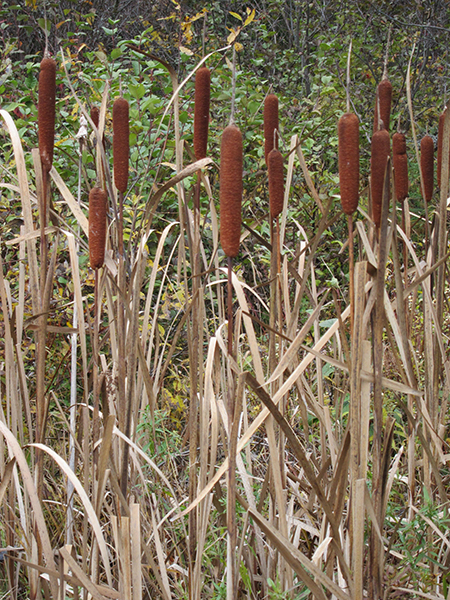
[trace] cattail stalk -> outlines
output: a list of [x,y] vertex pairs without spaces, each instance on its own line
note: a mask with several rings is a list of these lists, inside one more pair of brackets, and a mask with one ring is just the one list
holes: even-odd
[[390,152],[390,137],[387,130],[383,129],[375,132],[372,138],[371,151],[371,189],[372,211],[372,218],[378,231],[381,223],[381,213],[385,175],[387,163]]
[[339,120],[338,127],[338,161],[340,186],[341,204],[343,211],[347,216],[349,247],[349,291],[351,311],[350,320],[351,336],[353,331],[354,311],[354,267],[353,244],[353,214],[357,208],[359,200],[359,121],[357,116],[353,113],[346,112]]
[[[113,108],[113,148],[114,170],[114,181],[119,193],[119,209],[117,233],[118,237],[118,252],[119,256],[118,283],[119,292],[117,303],[117,319],[119,336],[118,351],[118,370],[119,406],[119,427],[128,437],[129,433],[127,430],[130,420],[128,416],[131,406],[125,406],[126,388],[125,381],[126,377],[125,360],[125,342],[126,334],[125,311],[123,298],[125,294],[125,263],[123,239],[123,203],[128,184],[129,162],[129,109],[128,102],[121,96],[114,101]],[[128,447],[126,446],[122,457],[121,484],[122,493],[126,496],[128,477]]]
[[421,141],[420,147],[421,149],[420,162],[423,184],[422,194],[425,201],[428,204],[431,200],[433,195],[434,181],[434,142],[430,135],[425,135]]

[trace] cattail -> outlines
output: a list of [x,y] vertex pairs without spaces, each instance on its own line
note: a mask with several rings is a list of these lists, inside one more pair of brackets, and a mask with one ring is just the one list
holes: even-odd
[[[274,135],[278,138],[279,125],[278,108],[278,100],[277,96],[273,94],[269,94],[265,99],[264,108],[264,127],[265,149],[265,160],[267,165],[268,156],[272,149],[278,148],[278,140],[274,139]],[[277,134],[273,133],[276,129]]]
[[210,96],[210,70],[206,67],[202,67],[197,71],[195,81],[194,123],[194,150],[196,161],[206,157],[207,153],[208,132],[209,122]]
[[424,198],[427,203],[432,199],[434,183],[434,142],[431,136],[427,135],[422,138],[420,146],[421,150],[420,162],[424,189]]
[[121,193],[125,194],[127,188],[128,180],[129,141],[129,106],[127,101],[123,97],[119,97],[114,101],[113,108],[113,152],[114,174],[114,180],[116,187]]
[[104,260],[106,238],[107,220],[107,194],[101,187],[95,187],[91,189],[89,196],[89,251],[90,265],[92,269],[97,269],[103,266]]
[[[442,161],[443,145],[444,125],[447,108],[441,113],[439,120],[438,137],[437,160],[437,179],[438,187],[441,188],[441,181]],[[450,152],[449,154],[449,173],[450,171]]]
[[283,209],[284,199],[284,180],[283,157],[280,151],[274,148],[271,151],[268,156],[268,167],[269,189],[269,195],[270,215],[273,220],[280,214]]
[[39,83],[38,108],[38,126],[39,148],[40,156],[42,165],[45,171],[49,172],[52,166],[54,143],[55,121],[56,70],[56,62],[51,58],[44,58],[41,62],[40,66]]
[[239,129],[234,125],[229,125],[223,132],[221,144],[220,181],[220,235],[222,248],[228,257],[234,257],[238,254],[239,248],[241,228],[241,209],[243,186],[242,180],[243,168],[243,154],[242,135]]
[[350,215],[357,209],[359,197],[359,121],[357,116],[353,113],[346,113],[339,119],[338,128],[338,155],[341,202],[342,208],[345,214]]
[[388,133],[385,129],[381,129],[373,134],[371,146],[371,190],[372,212],[372,218],[378,229],[381,223],[381,214],[385,175],[387,162],[390,152],[390,137]]
[[408,195],[409,184],[408,175],[408,162],[406,152],[406,138],[404,134],[398,132],[393,135],[392,143],[393,149],[393,163],[395,179],[395,194],[398,202],[403,202]]
[[375,132],[380,129],[379,122],[380,117],[385,130],[389,131],[389,126],[392,97],[392,85],[388,79],[383,79],[379,84],[377,88],[376,100],[374,118],[374,126],[373,131]]
[[90,117],[94,124],[97,129],[98,129],[99,125],[99,117],[100,115],[99,110],[97,106],[93,106],[90,111]]

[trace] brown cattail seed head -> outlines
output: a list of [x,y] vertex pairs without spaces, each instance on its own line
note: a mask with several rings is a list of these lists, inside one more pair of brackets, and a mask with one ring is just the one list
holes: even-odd
[[92,269],[97,269],[103,266],[104,262],[107,224],[107,194],[101,187],[95,187],[91,189],[89,196],[89,251],[90,265]]
[[422,138],[420,146],[421,150],[420,162],[424,188],[424,198],[427,203],[432,199],[434,184],[434,142],[431,136],[427,135]]
[[[277,96],[273,94],[269,94],[265,99],[264,108],[264,128],[265,150],[265,160],[267,164],[269,154],[273,148],[278,148],[278,134],[279,128],[278,105],[278,100]],[[274,141],[274,131],[277,130],[276,138]]]
[[56,70],[56,62],[51,58],[45,58],[41,61],[39,79],[38,112],[38,126],[39,150],[43,169],[48,172],[52,168],[54,141],[55,121]]
[[388,159],[390,152],[390,136],[386,130],[382,129],[373,134],[371,146],[371,190],[372,212],[372,218],[378,229],[381,223],[381,216],[383,193],[386,168]]
[[274,148],[268,155],[268,167],[269,189],[269,195],[270,215],[273,220],[283,211],[284,195],[284,178],[283,157],[280,151]]
[[221,147],[220,176],[220,232],[221,244],[225,254],[229,257],[235,257],[239,251],[241,228],[241,210],[243,186],[242,180],[243,172],[243,154],[242,135],[239,129],[234,125],[228,125],[222,134]]
[[341,200],[342,208],[345,214],[350,215],[357,209],[359,196],[359,121],[357,117],[354,113],[346,113],[339,119],[338,128],[338,153],[339,173]]
[[[438,137],[437,160],[437,182],[440,189],[441,187],[441,181],[442,161],[443,147],[444,125],[447,108],[440,114],[439,122]],[[449,154],[449,171],[450,169],[450,152]]]
[[398,132],[393,135],[392,143],[393,149],[393,162],[395,181],[395,193],[397,201],[403,202],[408,195],[409,184],[408,175],[408,162],[406,152],[406,138],[404,134]]
[[91,109],[90,113],[90,117],[94,124],[97,129],[98,129],[99,125],[99,114],[100,116],[99,110],[97,106],[93,106]]
[[113,152],[114,174],[114,181],[117,189],[122,193],[126,193],[128,181],[129,142],[129,106],[127,101],[123,97],[119,97],[114,101],[113,108]]
[[205,158],[207,154],[208,131],[209,123],[210,97],[210,70],[206,67],[202,67],[197,71],[195,81],[194,125],[194,150],[196,161]]
[[392,85],[388,79],[383,79],[380,83],[377,88],[376,100],[374,118],[374,132],[379,129],[379,117],[380,117],[385,129],[389,132],[389,126],[392,97]]

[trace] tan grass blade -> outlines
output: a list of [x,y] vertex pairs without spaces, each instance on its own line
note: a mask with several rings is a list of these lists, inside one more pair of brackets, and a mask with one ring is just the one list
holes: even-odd
[[65,202],[71,211],[87,238],[89,230],[88,220],[82,211],[78,203],[59,174],[54,167],[51,168],[50,175],[60,192]]
[[325,210],[323,204],[315,187],[309,172],[301,147],[300,142],[297,146],[297,154],[305,179],[307,185],[310,191],[313,198],[320,210],[323,216],[325,214]]
[[66,461],[51,448],[43,444],[37,443],[32,445],[47,453],[57,463],[59,467],[70,480],[78,494],[86,510],[87,516],[91,524],[93,530],[101,553],[108,583],[112,587],[112,577],[107,547],[103,536],[102,529],[92,504],[83,486],[78,478],[70,468]]
[[[23,149],[17,129],[13,120],[7,111],[0,109],[0,115],[4,120],[12,141],[20,191],[23,211],[25,229],[26,233],[30,233],[34,231],[34,227],[32,214],[31,199],[28,182],[27,173]],[[27,246],[29,260],[30,278],[29,282],[31,290],[34,314],[38,314],[40,305],[39,296],[39,281],[36,248],[34,243],[30,241]]]
[[89,594],[96,600],[104,600],[104,595],[98,590],[96,586],[89,578],[84,572],[82,568],[78,564],[72,557],[69,553],[65,547],[60,548],[59,552],[63,560],[66,562],[73,574],[80,582]]
[[143,587],[142,582],[141,548],[141,532],[140,509],[140,505],[136,503],[133,503],[130,508],[130,521],[131,543],[132,576],[133,600],[142,600],[143,595],[142,592]]
[[249,507],[249,514],[266,534],[279,551],[315,596],[320,599],[325,600],[326,597],[319,585],[323,585],[327,590],[340,600],[350,600],[351,596],[346,593],[339,587],[324,573],[312,562],[308,559],[284,537],[255,510]]
[[[32,476],[30,472],[26,458],[16,439],[11,432],[1,420],[0,423],[0,432],[5,438],[10,451],[11,457],[14,457],[21,472],[22,478],[33,510],[36,527],[38,531],[43,553],[47,564],[51,569],[56,570],[51,544],[44,517]],[[50,578],[50,582],[53,596],[57,598],[57,583],[54,578]]]
[[282,216],[280,227],[280,244],[281,248],[283,247],[285,234],[287,215],[287,209],[289,201],[290,193],[290,189],[292,184],[294,168],[295,150],[298,145],[298,137],[296,133],[295,135],[291,137],[290,144],[289,156],[288,165],[285,184],[285,191],[283,207]]
[[17,460],[13,457],[6,465],[5,469],[2,473],[2,478],[0,482],[0,505],[2,504],[4,495],[8,487],[11,480],[13,474],[13,470]]

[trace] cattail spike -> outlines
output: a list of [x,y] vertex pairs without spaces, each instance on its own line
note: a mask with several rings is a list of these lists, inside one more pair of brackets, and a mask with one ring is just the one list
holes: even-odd
[[371,146],[371,189],[372,211],[372,218],[377,228],[379,228],[381,223],[381,216],[384,182],[387,163],[390,152],[390,136],[386,130],[382,129],[373,134]]
[[377,88],[373,131],[374,133],[380,129],[380,118],[385,129],[389,132],[389,127],[392,97],[392,83],[386,78],[380,82]]
[[234,125],[228,125],[222,134],[221,147],[220,178],[220,232],[221,244],[225,254],[229,257],[235,257],[239,251],[241,228],[241,210],[243,186],[242,180],[243,168],[243,152],[242,135],[239,129]]
[[56,62],[51,58],[45,58],[41,61],[39,79],[38,114],[38,126],[39,150],[43,169],[48,172],[52,168],[54,143],[55,121],[56,74]]
[[210,99],[210,70],[206,67],[202,67],[197,71],[195,81],[194,123],[194,151],[196,160],[204,159],[207,155],[207,148],[209,121]]
[[423,182],[424,190],[423,189],[424,199],[427,203],[431,201],[433,195],[434,181],[434,142],[430,135],[425,135],[422,139],[420,144],[421,150],[421,154],[420,159]]
[[97,269],[103,266],[104,262],[105,247],[106,241],[107,217],[107,193],[101,188],[97,186],[91,189],[89,196],[89,251],[90,265],[92,269]]
[[113,151],[114,173],[114,180],[116,188],[125,195],[128,183],[129,142],[129,106],[127,101],[123,97],[119,97],[114,101],[113,108]]
[[393,162],[395,181],[395,192],[396,200],[401,203],[405,200],[408,195],[409,184],[408,175],[408,162],[406,152],[406,136],[402,133],[398,132],[393,135],[392,141],[393,153]]
[[99,125],[99,120],[100,112],[97,106],[92,106],[91,110],[90,111],[90,117],[94,124],[97,129],[98,129]]
[[345,214],[350,215],[354,213],[358,206],[359,194],[359,121],[357,116],[353,113],[346,113],[340,119],[338,125],[338,154],[341,201],[342,208]]
[[284,197],[284,178],[283,157],[280,151],[274,148],[268,155],[268,167],[269,189],[269,197],[270,215],[273,220],[283,211]]
[[277,141],[278,137],[277,133],[279,129],[278,100],[277,96],[273,94],[269,94],[265,99],[264,108],[264,128],[265,150],[265,160],[267,165],[268,156],[272,149],[279,147]]

